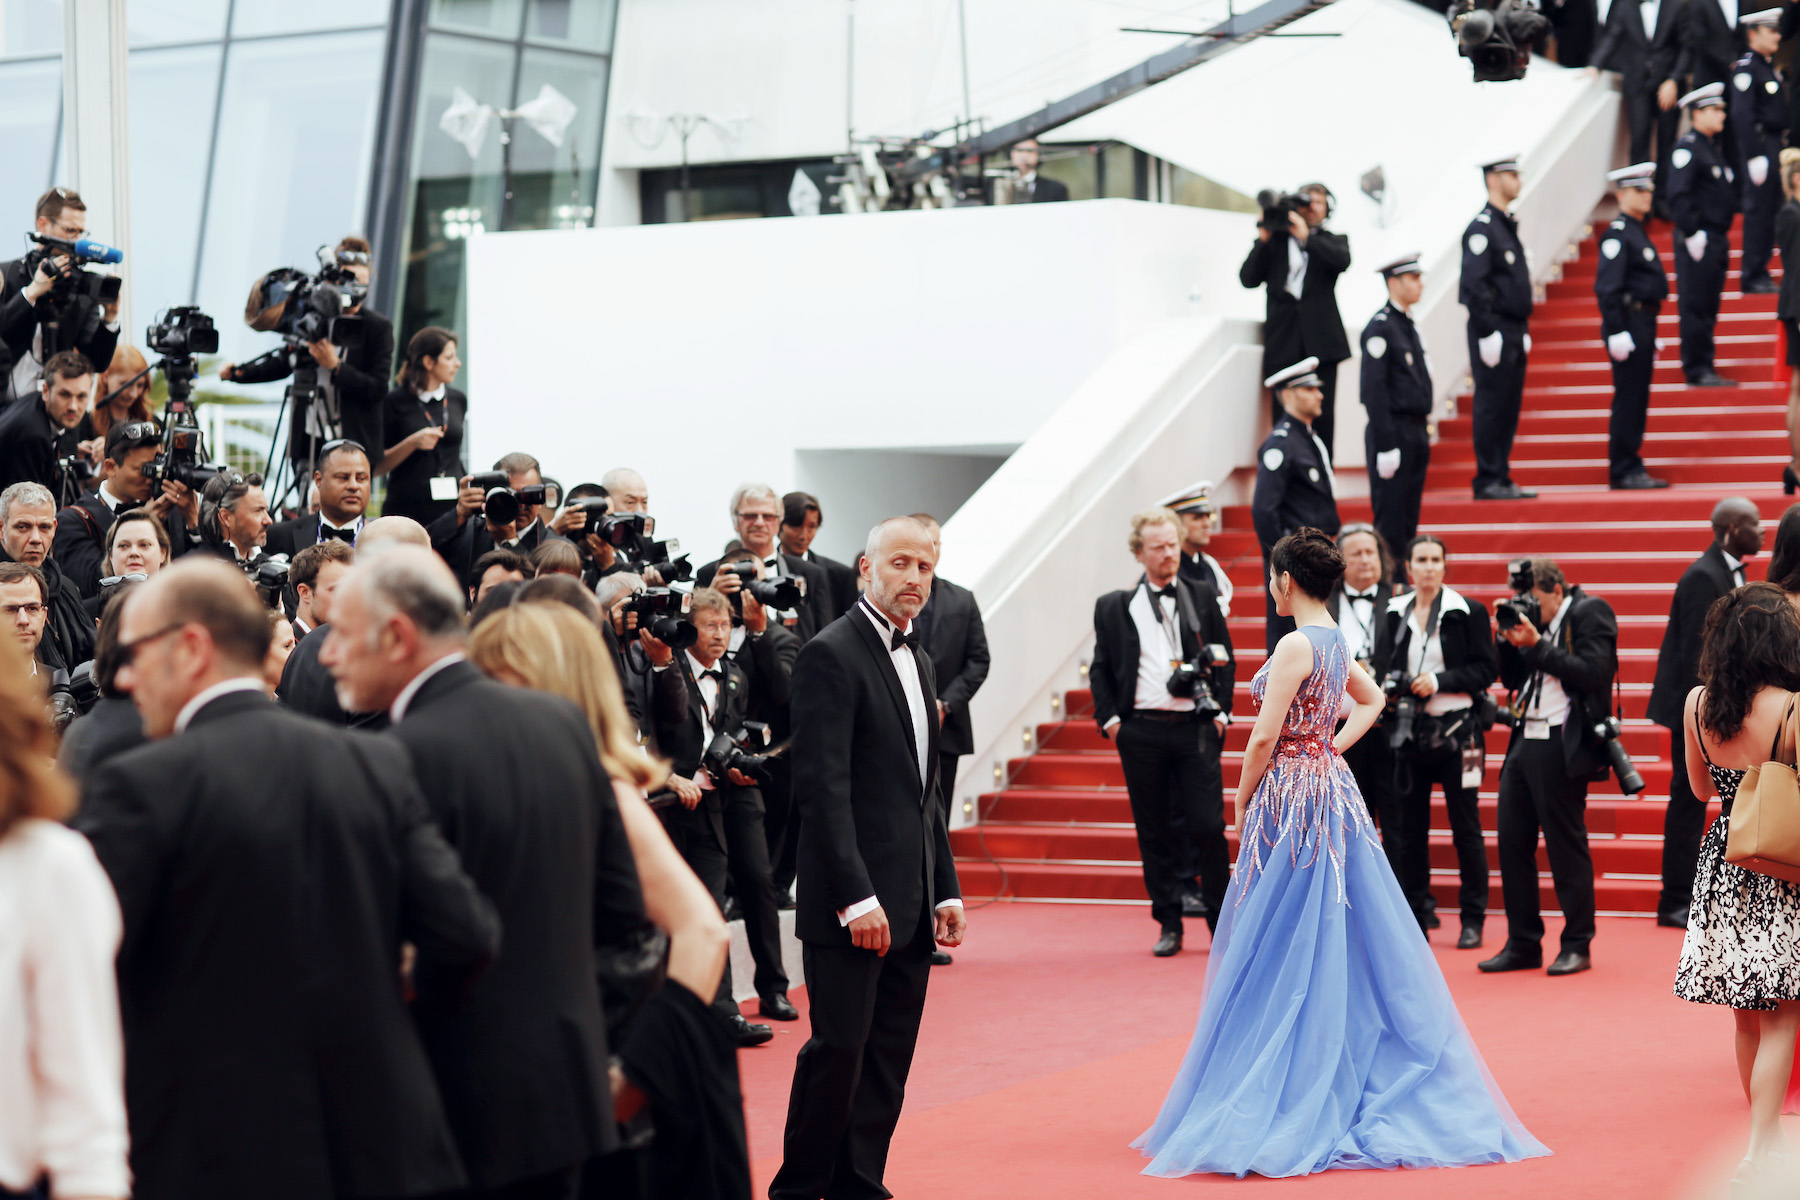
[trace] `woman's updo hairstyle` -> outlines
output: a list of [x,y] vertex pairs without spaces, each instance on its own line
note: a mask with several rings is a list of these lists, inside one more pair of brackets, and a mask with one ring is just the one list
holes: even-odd
[[1288,574],[1296,586],[1316,600],[1325,601],[1344,574],[1345,561],[1333,538],[1315,528],[1303,527],[1278,540],[1270,554],[1270,563],[1275,574]]

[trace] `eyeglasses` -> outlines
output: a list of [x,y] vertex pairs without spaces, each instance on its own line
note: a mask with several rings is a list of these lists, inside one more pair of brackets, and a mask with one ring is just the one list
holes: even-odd
[[186,622],[173,623],[135,640],[119,643],[116,650],[120,658],[121,665],[134,665],[136,656],[141,649],[151,643],[161,639],[186,627]]
[[28,603],[24,604],[14,604],[0,605],[0,615],[7,619],[13,619],[22,613],[32,617],[36,617],[44,612],[46,607],[43,603]]
[[737,519],[745,523],[775,523],[779,521],[781,514],[773,513],[747,512],[740,511],[735,514]]

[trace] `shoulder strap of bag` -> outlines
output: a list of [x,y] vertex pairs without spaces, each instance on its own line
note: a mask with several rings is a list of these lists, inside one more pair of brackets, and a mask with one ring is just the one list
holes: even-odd
[[1776,735],[1775,742],[1771,749],[1770,761],[1796,766],[1796,739],[1794,725],[1796,702],[1800,695],[1790,693],[1789,703]]

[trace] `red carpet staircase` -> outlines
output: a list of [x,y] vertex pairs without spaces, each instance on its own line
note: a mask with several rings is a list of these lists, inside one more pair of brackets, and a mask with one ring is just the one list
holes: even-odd
[[[1541,496],[1533,501],[1475,502],[1470,498],[1473,452],[1466,394],[1434,447],[1420,528],[1443,536],[1451,551],[1449,583],[1490,606],[1505,593],[1506,560],[1534,553],[1556,558],[1572,582],[1607,600],[1618,614],[1626,744],[1648,786],[1636,799],[1624,796],[1611,778],[1590,786],[1588,818],[1602,912],[1653,915],[1660,884],[1661,835],[1670,771],[1667,733],[1643,718],[1675,581],[1711,540],[1707,520],[1718,497],[1740,493],[1758,502],[1769,540],[1786,505],[1777,482],[1788,455],[1784,429],[1785,383],[1775,382],[1779,346],[1774,296],[1739,295],[1739,249],[1734,232],[1731,268],[1717,330],[1717,370],[1741,383],[1736,389],[1690,389],[1683,384],[1673,295],[1663,311],[1644,457],[1651,472],[1675,484],[1661,492],[1625,493],[1607,489],[1607,429],[1612,386],[1592,287],[1598,238],[1587,240],[1537,308],[1531,327],[1534,344],[1513,462],[1514,478]],[[1066,723],[1037,726],[1032,754],[1009,763],[1003,788],[980,798],[981,823],[951,834],[966,897],[1146,903],[1123,777],[1113,747],[1094,731],[1089,693],[1078,689],[1065,694]],[[1231,630],[1238,653],[1237,723],[1227,741],[1224,770],[1227,819],[1253,709],[1247,685],[1265,659],[1259,553],[1247,507],[1228,508],[1211,550],[1229,568],[1236,592]],[[1434,893],[1445,911],[1455,911],[1456,865],[1441,797],[1434,792],[1431,851]],[[1507,732],[1493,731],[1480,808],[1493,870],[1491,910],[1500,916],[1499,876],[1493,843],[1497,783]],[[1652,226],[1673,291],[1675,284],[1671,228],[1661,221]],[[1370,519],[1365,498],[1342,505],[1345,522]],[[1557,909],[1541,849],[1539,860],[1545,909]],[[1761,579],[1765,557],[1751,560],[1747,574]]]

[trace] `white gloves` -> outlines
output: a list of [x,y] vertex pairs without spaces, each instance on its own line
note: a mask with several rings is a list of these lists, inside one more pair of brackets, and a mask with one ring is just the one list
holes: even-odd
[[1768,177],[1769,160],[1767,156],[1759,156],[1748,160],[1746,164],[1748,173],[1753,186],[1761,187]]
[[1701,230],[1682,240],[1692,261],[1699,261],[1704,254],[1708,239],[1706,232]]
[[1532,342],[1529,333],[1523,334],[1523,350],[1528,356],[1531,350]]
[[1636,350],[1636,344],[1629,331],[1623,331],[1607,337],[1606,341],[1609,353],[1614,361],[1623,362]]
[[1393,478],[1396,473],[1401,462],[1401,450],[1397,448],[1391,450],[1379,452],[1376,456],[1375,461],[1378,476],[1384,480]]
[[1497,330],[1486,336],[1478,339],[1477,345],[1481,360],[1488,368],[1496,367],[1500,361],[1503,344],[1503,334]]

